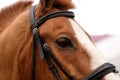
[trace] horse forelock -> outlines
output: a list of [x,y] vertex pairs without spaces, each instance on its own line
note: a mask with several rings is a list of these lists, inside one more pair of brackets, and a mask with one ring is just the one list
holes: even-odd
[[12,5],[7,7],[0,10],[0,32],[4,30],[4,28],[8,27],[9,25],[10,23],[11,25],[12,21],[14,21],[15,18],[27,9],[31,6],[32,2],[33,1],[20,1],[18,2],[17,2]]

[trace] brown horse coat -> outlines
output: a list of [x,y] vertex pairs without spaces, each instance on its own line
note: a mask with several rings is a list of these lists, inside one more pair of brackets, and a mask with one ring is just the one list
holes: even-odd
[[[20,0],[20,1],[0,11],[0,80],[31,80],[31,64],[32,44],[33,34],[30,28],[29,11],[31,7],[32,3],[32,1],[27,1]],[[96,54],[98,53],[89,36],[78,24],[74,19],[69,18],[62,16],[58,17],[47,20],[44,24],[40,25],[39,32],[41,36],[49,46],[54,55],[62,66],[66,72],[76,80],[81,80],[92,71],[91,65],[96,67],[105,62],[103,58],[99,58],[100,56]],[[49,1],[44,0],[40,0],[38,4],[35,8],[35,19],[37,19],[46,14],[52,12],[65,11],[74,7],[71,0],[46,0]],[[36,47],[35,64],[35,74],[36,80],[53,80],[55,79],[48,67],[45,60],[41,60],[39,56],[37,48]],[[67,39],[72,45],[70,47],[64,48],[59,45],[56,41],[60,41],[61,42]],[[62,80],[68,80],[68,79],[63,73],[56,65],[53,60],[51,60],[52,62],[55,66]],[[94,58],[93,64],[91,61],[93,60],[90,58]],[[92,55],[95,53],[96,57]],[[78,29],[81,29],[77,31],[74,31]],[[85,39],[80,39],[80,38],[84,38]],[[103,60],[103,62],[101,61],[98,60]],[[113,74],[110,75],[114,76]],[[80,33],[81,30],[81,35]],[[86,42],[83,41],[85,40]]]

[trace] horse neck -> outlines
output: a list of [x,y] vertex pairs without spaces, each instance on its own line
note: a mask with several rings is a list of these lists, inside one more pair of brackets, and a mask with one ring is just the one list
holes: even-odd
[[4,29],[5,31],[5,28],[9,27],[9,26],[20,14],[21,16],[21,12],[22,13],[25,11],[31,6],[32,2],[30,1],[26,1],[22,2],[24,1],[20,1],[12,5],[7,7],[0,10],[0,34]]
[[[29,25],[30,27],[29,23],[30,25],[29,20],[29,16],[28,12],[30,11],[26,11],[22,13],[20,13],[22,14],[15,19],[14,20],[0,35],[0,56],[1,54],[0,59],[0,64],[3,64],[1,68],[0,66],[0,71],[1,71],[2,68],[3,72],[1,72],[0,73],[1,76],[7,78],[4,75],[8,76],[8,74],[10,78],[10,75],[12,79],[12,77],[14,78],[18,76],[19,68],[18,70],[19,63],[21,59],[24,55],[25,58],[24,54],[20,53],[24,50],[27,50],[27,49],[23,49],[26,48],[30,45],[31,45],[32,41],[31,31]],[[29,52],[31,51],[28,50],[29,51],[27,56],[29,56],[29,54],[30,54]],[[17,80],[19,79],[15,79],[13,80]],[[26,52],[25,54],[27,54]],[[2,61],[3,60],[5,61]]]
[[[14,40],[10,42],[11,41],[8,41],[12,44],[16,44],[14,46],[14,48],[10,48],[14,50],[14,53],[12,54],[16,55],[18,61],[17,62],[17,66],[15,67],[19,66],[19,69],[20,73],[19,73],[21,77],[22,78],[26,80],[30,80],[31,79],[30,75],[31,77],[31,70],[32,56],[31,58],[32,54],[32,42],[33,36],[32,32],[30,28],[29,14],[29,10],[25,12],[20,15],[11,25],[8,29],[8,30],[12,32],[8,33],[9,35],[10,37],[11,35],[10,39]],[[49,69],[47,64],[46,64],[45,60],[41,61],[43,60],[40,60],[40,57],[38,53],[39,53],[37,49],[37,47],[35,48],[36,54],[35,52],[36,56],[36,61],[35,59],[36,65],[36,71],[35,71],[37,76],[36,77],[40,79],[45,78],[47,79],[43,79],[43,80],[47,80],[48,78],[49,77],[50,79],[51,77],[51,80],[54,78],[50,76],[52,75]],[[48,77],[47,76],[46,74],[46,77],[43,76],[43,73],[48,74],[51,74],[49,75],[48,76]],[[15,57],[14,61],[16,59]],[[14,32],[14,36],[13,34]]]

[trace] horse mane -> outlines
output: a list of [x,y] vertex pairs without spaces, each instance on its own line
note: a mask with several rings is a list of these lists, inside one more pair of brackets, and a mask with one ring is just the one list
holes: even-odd
[[32,1],[21,1],[17,2],[12,5],[7,7],[0,10],[0,32],[4,30],[9,24],[11,24],[14,19],[23,12],[27,9],[32,5]]

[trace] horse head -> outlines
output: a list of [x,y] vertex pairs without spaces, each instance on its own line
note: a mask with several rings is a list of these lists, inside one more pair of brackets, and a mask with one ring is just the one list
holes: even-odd
[[[5,51],[2,50],[0,54],[3,53],[8,53],[14,55],[14,59],[12,60],[10,58],[11,62],[15,62],[14,63],[11,68],[17,75],[16,80],[20,79],[27,80],[31,79],[30,75],[31,77],[32,75],[32,80],[36,79],[37,80],[68,80],[118,80],[120,79],[115,76],[116,69],[115,71],[115,66],[107,62],[107,61],[98,49],[97,49],[89,35],[74,19],[74,15],[73,12],[66,11],[69,9],[74,8],[74,5],[73,5],[71,0],[40,0],[38,4],[36,6],[32,7],[28,6],[21,14],[17,15],[18,17],[14,19],[12,23],[8,25],[11,28],[6,28],[2,33],[1,31],[1,36],[5,36],[9,35],[8,40],[1,39],[0,41],[6,43],[3,41],[5,41],[11,45],[13,45],[5,49],[7,50]],[[13,33],[6,33],[10,31],[13,31]],[[17,65],[14,70],[13,66]],[[16,59],[18,61],[12,61]],[[31,71],[32,69],[32,74],[31,75]],[[0,47],[0,48],[4,46],[0,46]],[[24,3],[24,1],[21,2]],[[32,64],[32,68],[31,67]]]

